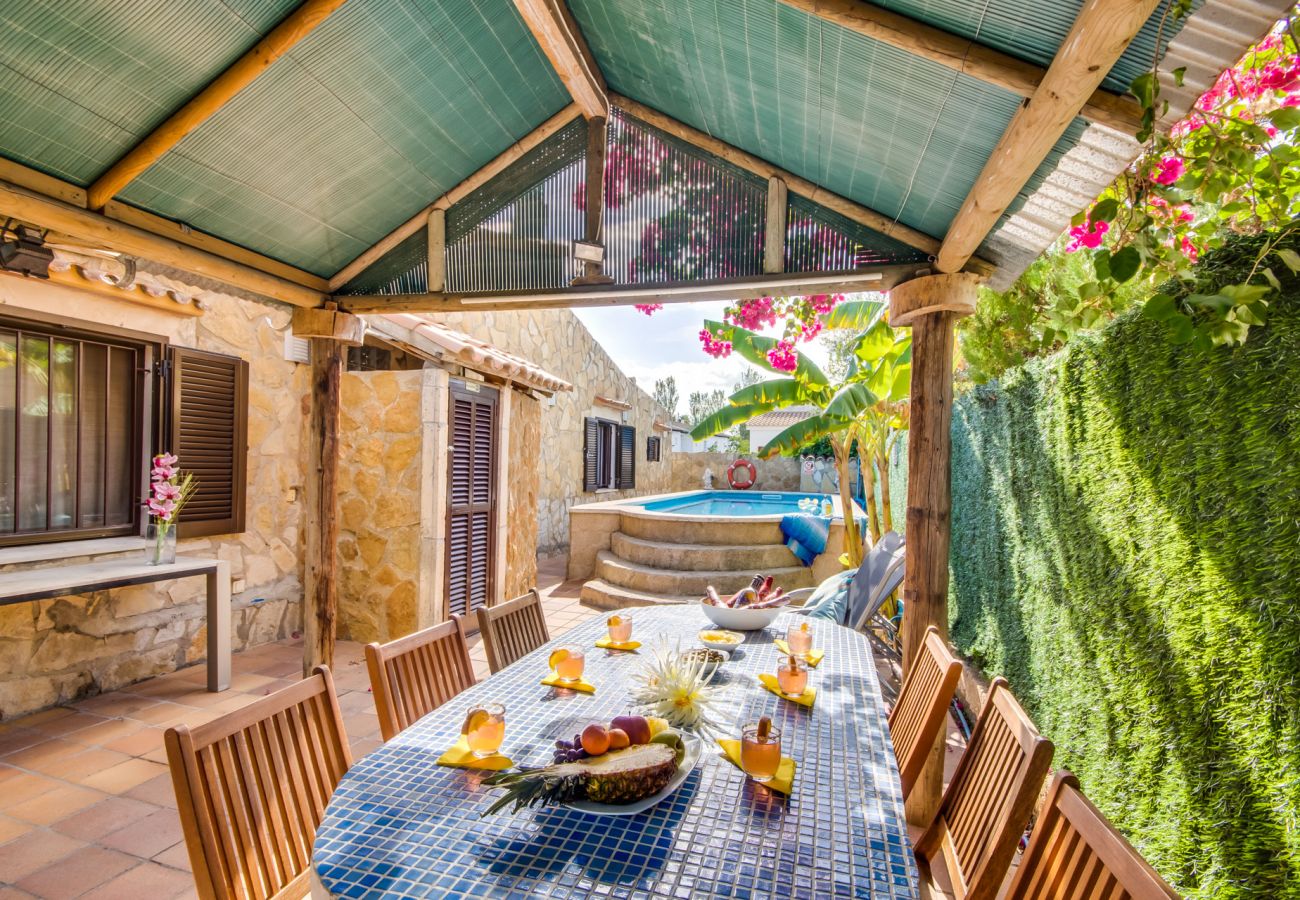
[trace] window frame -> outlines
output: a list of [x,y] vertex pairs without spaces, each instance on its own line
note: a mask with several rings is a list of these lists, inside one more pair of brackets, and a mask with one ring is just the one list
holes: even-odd
[[[598,416],[587,416],[583,418],[584,440],[584,470],[583,493],[601,493],[635,489],[635,452],[631,454],[631,473],[623,473],[621,463],[622,436],[624,432],[631,432],[634,447],[636,430],[634,426]],[[589,428],[595,425],[595,445],[593,463],[595,481],[587,482],[585,477],[587,458],[593,455]],[[620,482],[624,480],[625,474],[628,484],[620,486]]]
[[656,435],[647,436],[646,457],[646,462],[658,462],[662,461],[662,438]]
[[133,398],[138,412],[129,432],[132,436],[131,456],[135,463],[128,468],[133,473],[131,522],[121,525],[39,531],[17,531],[0,533],[0,548],[55,544],[115,537],[144,536],[147,518],[143,513],[150,460],[160,420],[155,374],[157,362],[164,358],[168,344],[167,337],[33,310],[2,307],[0,311],[0,328],[44,334],[51,338],[125,345],[135,350],[140,361]]

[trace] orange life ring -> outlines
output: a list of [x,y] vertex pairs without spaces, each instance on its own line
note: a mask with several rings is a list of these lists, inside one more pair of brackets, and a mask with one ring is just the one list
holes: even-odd
[[[753,487],[756,482],[757,472],[755,465],[751,462],[742,458],[734,461],[727,469],[727,476],[729,484],[733,489],[744,490]],[[748,471],[748,480],[739,483],[734,473],[742,467]]]

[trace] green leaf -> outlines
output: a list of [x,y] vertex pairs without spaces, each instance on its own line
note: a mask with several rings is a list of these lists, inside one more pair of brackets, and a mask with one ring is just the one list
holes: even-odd
[[729,403],[734,406],[769,405],[776,407],[812,402],[812,395],[816,393],[806,385],[793,378],[782,378],[762,381],[744,388],[729,397]]
[[854,354],[860,359],[866,362],[874,362],[883,358],[894,346],[894,331],[884,320],[878,321],[860,335]]
[[1267,117],[1273,125],[1282,131],[1290,130],[1300,126],[1300,108],[1294,107],[1283,107],[1268,114]]
[[1089,215],[1089,219],[1093,222],[1109,222],[1114,219],[1118,211],[1118,201],[1113,198],[1106,198],[1094,205]]
[[1158,88],[1158,83],[1153,72],[1147,71],[1137,77],[1131,82],[1129,90],[1144,108],[1153,107]]
[[1175,301],[1171,295],[1161,293],[1152,296],[1146,303],[1143,309],[1143,314],[1148,317],[1160,321],[1167,320],[1177,313]]
[[896,403],[908,397],[910,393],[911,364],[904,364],[895,367],[893,384],[888,395],[888,401]]
[[[1087,282],[1079,286],[1078,291],[1078,296],[1081,301],[1085,301],[1099,296],[1102,292],[1100,285],[1095,282]],[[1078,306],[1074,307],[1077,311]]]
[[824,327],[829,330],[854,328],[859,329],[865,328],[872,324],[886,306],[881,301],[847,301],[839,304],[823,317]]
[[1075,214],[1071,219],[1071,227],[1077,227],[1084,224],[1087,220],[1087,210],[1083,210]]
[[730,341],[735,352],[748,361],[758,367],[783,377],[790,376],[815,386],[827,386],[829,381],[817,365],[805,354],[796,352],[797,358],[797,368],[792,374],[774,368],[767,359],[767,353],[777,345],[777,341],[736,326],[709,320],[704,326],[719,339]]
[[823,415],[817,415],[791,426],[778,434],[764,446],[759,458],[770,458],[779,454],[791,455],[801,447],[828,435],[841,431],[846,427],[844,422],[830,419]]
[[1267,296],[1273,289],[1266,285],[1236,284],[1221,287],[1218,292],[1236,304],[1250,304]]
[[1192,305],[1211,309],[1222,314],[1232,307],[1233,300],[1221,293],[1209,295],[1205,294],[1193,293],[1186,298],[1187,302]]
[[1179,87],[1183,87],[1186,70],[1186,66],[1182,66],[1174,69],[1171,73],[1173,77],[1175,85]]
[[775,408],[774,404],[754,404],[746,406],[727,405],[701,420],[692,430],[691,435],[693,439],[698,441],[719,434],[756,416]]
[[1262,270],[1262,274],[1275,291],[1282,291],[1282,284],[1273,271],[1271,267],[1264,267]]
[[1300,253],[1288,248],[1281,248],[1274,251],[1278,256],[1291,271],[1294,274],[1300,274]]
[[1171,343],[1178,345],[1189,343],[1197,334],[1192,320],[1187,316],[1181,313],[1176,313],[1167,320],[1173,332],[1170,339]]
[[842,386],[827,405],[823,414],[826,419],[847,423],[870,409],[878,402],[879,397],[866,384],[860,382]]
[[1132,279],[1140,269],[1142,261],[1139,251],[1133,246],[1127,246],[1114,253],[1110,260],[1110,275],[1116,281],[1122,284]]
[[1093,255],[1093,262],[1095,274],[1098,279],[1107,279],[1111,277],[1111,266],[1110,268],[1111,256],[1109,251],[1105,248],[1099,248]]

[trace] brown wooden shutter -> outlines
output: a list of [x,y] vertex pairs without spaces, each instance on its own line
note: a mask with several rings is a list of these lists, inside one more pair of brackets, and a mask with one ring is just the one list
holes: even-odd
[[635,462],[636,430],[633,426],[618,426],[617,435],[617,452],[615,477],[617,489],[631,489],[635,487]]
[[587,416],[584,420],[584,447],[583,492],[592,492],[598,489],[598,468],[599,426],[598,420]]
[[495,502],[494,465],[496,433],[496,391],[482,387],[476,394],[455,384],[450,391],[451,443],[449,450],[449,489],[447,543],[447,591],[449,613],[462,615],[489,603],[492,595],[492,564],[493,556],[492,521]]
[[245,528],[248,364],[244,360],[226,355],[173,346],[168,351],[170,366],[168,404],[167,445],[162,448],[178,456],[180,470],[193,473],[199,485],[182,511],[177,528],[178,538],[243,532]]

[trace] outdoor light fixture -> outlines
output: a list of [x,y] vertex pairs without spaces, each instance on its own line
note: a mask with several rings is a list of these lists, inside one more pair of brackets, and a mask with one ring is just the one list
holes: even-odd
[[574,256],[578,259],[586,262],[597,263],[603,263],[605,249],[603,244],[586,241],[574,241]]
[[6,226],[6,230],[15,237],[0,242],[0,266],[7,270],[47,279],[49,267],[54,257],[53,251],[44,245],[44,235],[36,229],[24,225]]

